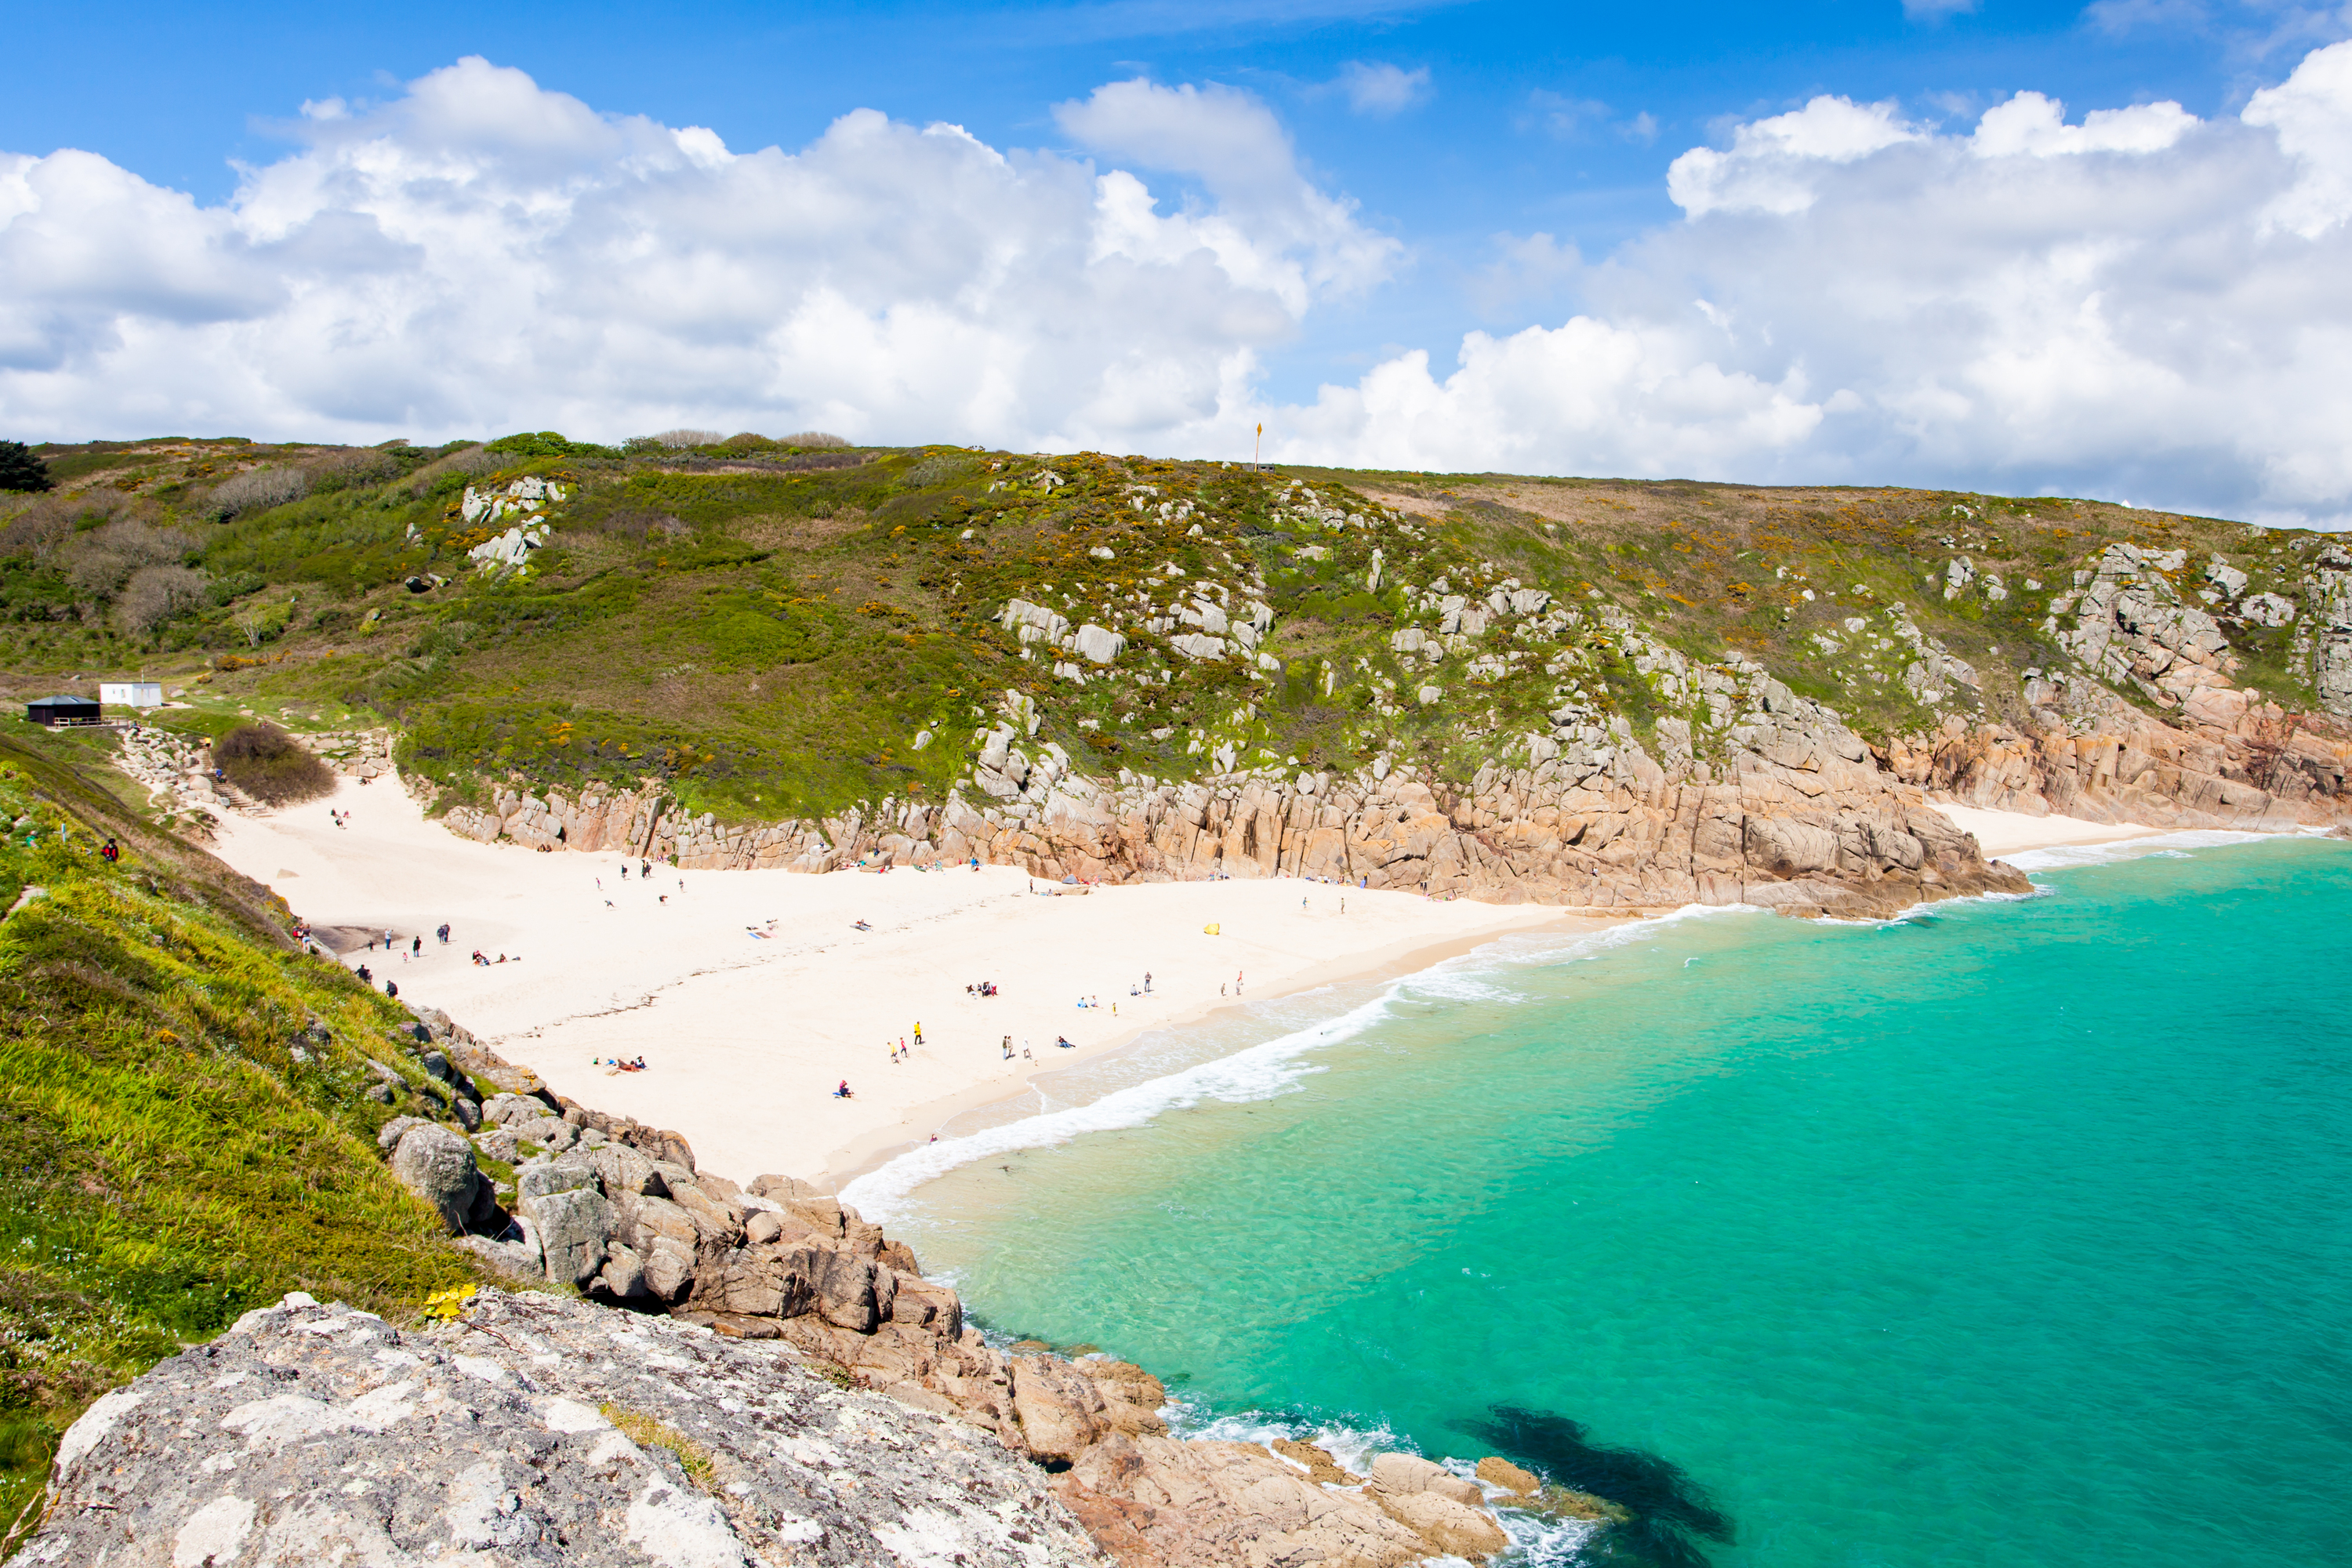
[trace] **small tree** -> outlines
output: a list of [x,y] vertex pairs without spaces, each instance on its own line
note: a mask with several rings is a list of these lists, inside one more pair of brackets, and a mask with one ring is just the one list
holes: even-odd
[[45,461],[22,442],[0,440],[0,491],[47,491],[54,487]]

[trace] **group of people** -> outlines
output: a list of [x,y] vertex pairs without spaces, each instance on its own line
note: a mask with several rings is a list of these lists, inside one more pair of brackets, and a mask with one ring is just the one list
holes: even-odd
[[[478,949],[473,952],[471,957],[472,963],[478,966],[490,966],[494,964],[503,964],[510,961],[508,954],[501,952],[494,960],[485,955],[483,952]],[[520,955],[516,955],[512,962],[520,962]]]
[[993,983],[981,982],[967,984],[966,993],[968,996],[984,997],[992,997],[998,994],[998,988]]
[[647,1070],[645,1059],[641,1055],[634,1059],[612,1058],[600,1058],[594,1063],[614,1072],[638,1072]]

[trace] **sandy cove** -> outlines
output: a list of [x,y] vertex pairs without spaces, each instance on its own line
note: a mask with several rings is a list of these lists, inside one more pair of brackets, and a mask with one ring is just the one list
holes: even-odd
[[[215,850],[236,868],[270,885],[313,925],[384,928],[425,940],[421,959],[362,950],[348,954],[418,1005],[439,1006],[572,1099],[683,1133],[713,1169],[774,1173],[835,1184],[893,1149],[920,1141],[957,1112],[1024,1093],[1032,1077],[1114,1050],[1144,1031],[1180,1024],[1243,999],[1421,966],[1496,936],[1541,927],[1569,932],[1608,923],[1543,906],[1501,906],[1279,879],[1055,889],[1011,868],[880,874],[656,868],[650,883],[615,855],[553,853],[478,843],[450,834],[390,778],[367,787],[345,778],[333,797],[271,816],[226,817]],[[2106,842],[2155,829],[1946,806],[1990,856],[2058,845]],[[598,1062],[642,1056],[649,1071],[614,1074]],[[1001,988],[992,999],[965,994],[981,980]],[[904,1037],[912,1054],[894,1064],[888,1048]],[[508,963],[471,964],[475,949]],[[831,1095],[846,1078],[855,1098]],[[1150,974],[1150,995],[1129,994]]]
[[[361,950],[343,956],[397,984],[404,1000],[445,1009],[500,1052],[578,1101],[682,1132],[711,1169],[840,1180],[889,1148],[921,1140],[954,1112],[1024,1092],[1030,1077],[1108,1053],[1146,1030],[1180,1023],[1242,1000],[1421,964],[1510,931],[1607,924],[1542,906],[1499,906],[1279,879],[1055,889],[1011,868],[877,874],[656,868],[649,883],[616,855],[538,852],[457,837],[389,778],[365,787],[346,778],[332,797],[266,816],[226,816],[214,850],[236,868],[269,885],[313,926],[364,927],[425,938],[422,959]],[[644,1056],[649,1071],[613,1074],[597,1061]],[[992,999],[965,994],[980,980],[1001,988]],[[887,1049],[904,1037],[912,1054],[895,1065]],[[474,950],[509,963],[476,967]],[[845,1078],[856,1097],[831,1096]],[[1150,996],[1129,994],[1150,974]]]

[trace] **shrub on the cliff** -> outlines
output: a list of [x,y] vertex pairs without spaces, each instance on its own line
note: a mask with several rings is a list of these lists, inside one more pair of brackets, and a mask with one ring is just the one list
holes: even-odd
[[276,726],[262,723],[237,727],[214,744],[214,761],[233,784],[250,796],[269,805],[282,805],[314,799],[332,792],[336,781],[330,768]]

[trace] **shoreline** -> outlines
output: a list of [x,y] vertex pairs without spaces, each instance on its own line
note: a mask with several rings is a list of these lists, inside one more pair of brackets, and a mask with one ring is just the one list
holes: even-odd
[[[929,1121],[935,1131],[954,1119],[1042,1095],[1051,1079],[1081,1066],[1095,1067],[1129,1056],[1148,1037],[1189,1027],[1252,1002],[1268,1002],[1349,984],[1378,984],[1403,979],[1512,935],[1541,934],[1580,928],[1591,933],[1654,917],[1650,913],[1608,913],[1561,910],[1555,920],[1513,931],[1453,938],[1432,943],[1402,942],[1389,949],[1303,973],[1268,988],[1265,994],[1210,1003],[1153,1025],[1140,1026],[1083,1060],[1041,1067],[1008,1093],[983,1085],[910,1110],[907,1122]],[[836,1195],[853,1183],[927,1145],[929,1139],[917,1134],[884,1143],[888,1130],[878,1130],[858,1142],[833,1152],[824,1173],[812,1182],[822,1191]],[[832,1163],[835,1156],[847,1156],[847,1164]]]
[[[1147,1036],[1192,1026],[1234,1005],[1416,972],[1503,936],[1538,930],[1598,931],[1661,911],[1485,903],[1282,878],[1060,888],[1010,867],[875,873],[657,868],[652,880],[619,856],[485,845],[447,831],[388,774],[378,789],[344,778],[332,797],[267,816],[224,818],[215,853],[278,892],[316,927],[397,931],[402,952],[348,948],[340,960],[398,984],[404,999],[462,1017],[482,1040],[575,1100],[681,1133],[719,1169],[779,1173],[836,1191],[922,1145],[944,1123],[1044,1092],[1061,1070],[1124,1056]],[[1938,806],[1995,856],[2058,845],[2118,842],[2159,829]],[[604,1064],[644,1058],[650,1071],[620,1073]],[[1253,977],[1238,997],[1223,993],[1234,974]],[[983,1000],[967,988],[983,978],[1000,988]],[[475,948],[510,962],[469,964]]]

